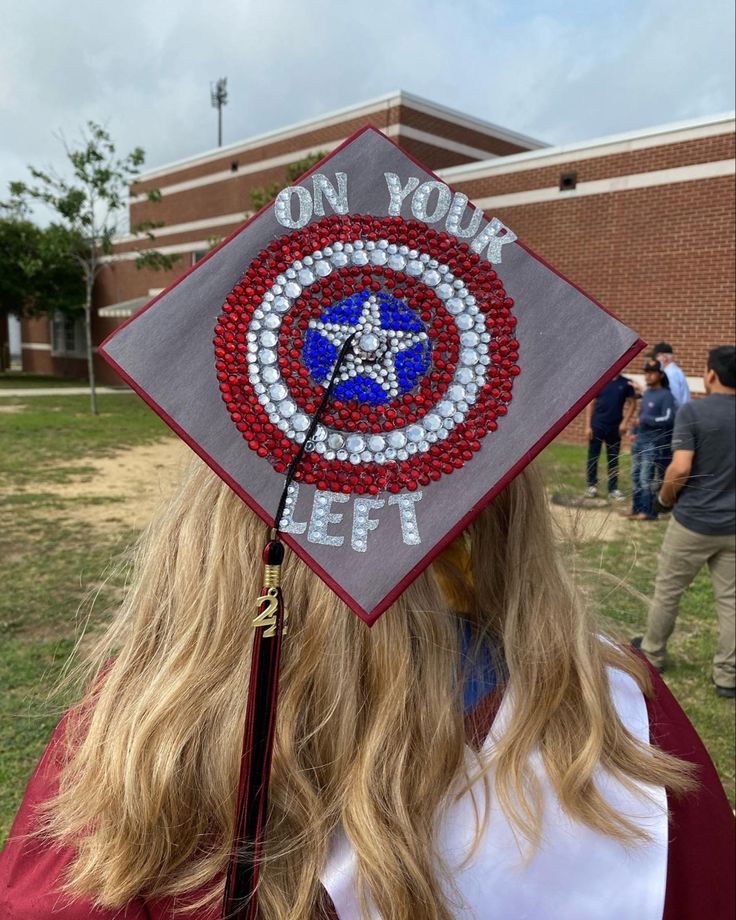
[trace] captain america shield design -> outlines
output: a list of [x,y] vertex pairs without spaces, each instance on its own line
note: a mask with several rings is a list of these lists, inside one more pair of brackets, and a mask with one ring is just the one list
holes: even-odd
[[223,401],[247,445],[283,473],[299,449],[334,370],[342,344],[352,335],[352,346],[336,375],[334,390],[294,477],[324,490],[363,494],[417,490],[471,462],[483,438],[496,429],[512,397],[513,381],[520,371],[513,304],[494,268],[453,237],[401,217],[331,216],[276,240],[258,255],[227,297],[215,329],[215,365]]

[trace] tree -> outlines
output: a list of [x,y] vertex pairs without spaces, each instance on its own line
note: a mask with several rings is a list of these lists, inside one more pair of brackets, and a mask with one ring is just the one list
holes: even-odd
[[252,210],[257,211],[276,197],[283,187],[291,185],[323,158],[325,154],[321,152],[310,154],[304,159],[290,164],[286,170],[286,184],[276,182],[264,187],[258,187],[251,190],[250,195]]
[[7,216],[0,219],[0,316],[14,315],[21,316],[60,312],[69,313],[82,310],[84,299],[84,282],[80,266],[72,254],[78,243],[65,227],[55,224],[41,228],[26,218],[17,216]]
[[[30,200],[40,201],[52,211],[68,234],[69,252],[81,268],[84,285],[84,313],[87,360],[92,412],[97,414],[97,405],[91,328],[92,298],[95,281],[104,264],[104,257],[112,252],[114,240],[120,230],[128,188],[140,171],[145,159],[144,151],[139,146],[125,156],[119,156],[108,132],[98,124],[89,122],[76,145],[70,145],[62,138],[67,159],[71,169],[71,177],[67,178],[54,171],[28,167],[34,183],[11,182],[11,207],[19,208]],[[139,267],[170,268],[178,257],[165,255],[153,249],[139,251],[136,263]],[[148,221],[130,228],[132,232],[153,240],[152,230],[163,225],[159,222]],[[150,201],[160,201],[160,192],[154,189],[146,193]]]

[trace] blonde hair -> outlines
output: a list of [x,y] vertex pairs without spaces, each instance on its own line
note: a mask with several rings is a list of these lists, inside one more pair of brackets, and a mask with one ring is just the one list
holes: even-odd
[[[646,672],[631,654],[597,636],[598,630],[575,596],[557,553],[545,492],[537,473],[527,469],[476,518],[455,550],[439,557],[370,630],[292,553],[287,553],[283,583],[291,620],[283,654],[267,845],[258,895],[263,920],[290,920],[315,916],[330,836],[341,823],[357,855],[363,904],[369,897],[385,920],[449,920],[451,913],[432,839],[436,817],[465,766],[460,632],[454,606],[473,622],[477,640],[498,643],[514,688],[515,710],[494,762],[496,798],[519,833],[535,845],[541,835],[540,793],[528,764],[531,752],[538,749],[562,806],[572,819],[632,845],[644,835],[600,795],[593,776],[599,765],[626,784],[638,780],[682,791],[689,783],[684,765],[636,742],[621,724],[610,698],[605,666],[621,668],[649,692]],[[203,887],[209,892],[188,909],[218,900],[231,848],[254,602],[260,588],[260,556],[267,529],[213,473],[197,461],[174,499],[142,536],[135,555],[132,580],[122,606],[80,673],[90,679],[87,692],[69,720],[68,753],[57,797],[46,806],[42,833],[77,849],[67,877],[68,891],[116,908],[136,897],[180,896]]]

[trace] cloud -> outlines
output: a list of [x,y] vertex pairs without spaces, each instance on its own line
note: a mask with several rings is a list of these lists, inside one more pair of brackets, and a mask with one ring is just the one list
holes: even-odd
[[3,22],[0,46],[0,198],[9,180],[24,177],[23,164],[61,163],[63,154],[53,134],[61,130],[69,137],[90,117],[107,125],[122,153],[140,144],[151,167],[210,149],[216,143],[216,115],[209,102],[209,82],[227,75],[230,98],[224,113],[224,140],[228,143],[401,88],[550,142],[563,143],[727,110],[734,105],[732,13],[729,0],[704,0],[695,16],[683,0],[624,0],[592,4],[471,0],[453,3],[437,0],[376,0],[365,7],[332,0],[276,0],[272,3],[214,0],[205,5],[188,0],[128,0],[123,4],[100,4],[98,0],[26,0],[23,4],[0,0]]

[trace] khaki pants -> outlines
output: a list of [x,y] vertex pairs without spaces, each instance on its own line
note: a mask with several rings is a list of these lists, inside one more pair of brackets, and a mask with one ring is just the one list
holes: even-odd
[[736,535],[720,536],[705,536],[690,530],[678,523],[673,517],[669,523],[659,556],[654,595],[648,617],[647,630],[640,647],[655,666],[662,667],[665,661],[667,641],[673,631],[678,613],[680,599],[702,567],[708,565],[714,590],[719,627],[719,635],[712,673],[716,684],[726,687],[736,686],[735,618],[736,598]]

